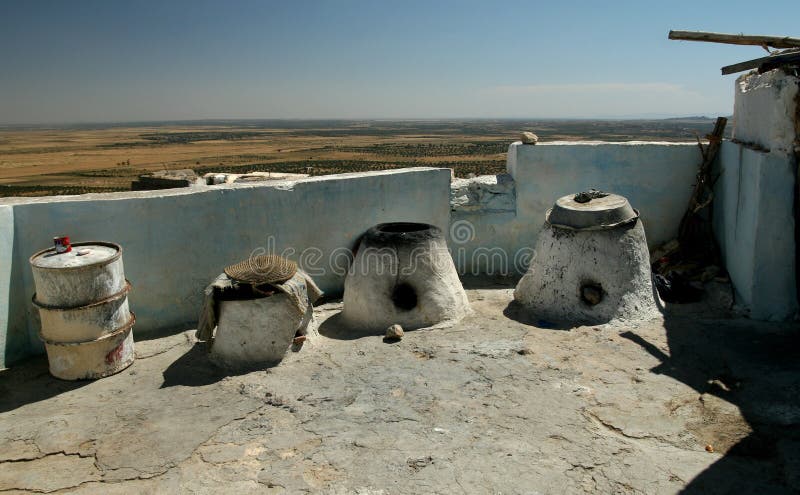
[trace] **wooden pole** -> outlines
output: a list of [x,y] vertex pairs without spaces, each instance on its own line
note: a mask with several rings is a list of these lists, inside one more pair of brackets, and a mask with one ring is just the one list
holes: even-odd
[[765,46],[770,46],[776,48],[796,48],[800,47],[800,38],[755,35],[733,34],[693,31],[677,31],[671,30],[669,33],[669,39],[674,40],[679,40],[709,42],[742,45]]
[[690,258],[703,259],[707,262],[709,256],[714,256],[714,241],[711,224],[712,220],[711,212],[702,216],[701,211],[706,208],[710,208],[714,197],[713,191],[714,181],[712,174],[712,167],[722,143],[722,139],[728,118],[718,117],[713,130],[707,137],[709,143],[705,148],[701,147],[702,160],[697,173],[695,185],[686,211],[679,225],[678,240],[685,257]]
[[758,68],[760,72],[776,68],[784,64],[800,64],[800,51],[791,51],[793,52],[769,56],[755,59],[727,66],[721,68],[722,75],[727,75],[744,71]]

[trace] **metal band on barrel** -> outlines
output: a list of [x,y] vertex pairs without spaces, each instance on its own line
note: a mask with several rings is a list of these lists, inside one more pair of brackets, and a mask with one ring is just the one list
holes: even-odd
[[43,337],[40,331],[38,335],[41,341],[49,345],[62,346],[74,346],[98,342],[111,339],[132,329],[135,323],[136,318],[134,313],[130,311],[130,320],[123,326],[111,333],[102,335],[99,338],[85,341],[75,342],[74,341],[68,342],[51,341]]
[[107,297],[87,305],[75,306],[70,307],[52,306],[41,303],[36,300],[36,294],[35,292],[32,298],[32,303],[38,307],[43,309],[61,311],[66,311],[79,310],[101,305],[116,299],[120,298],[128,293],[132,289],[132,285],[129,280],[126,279],[125,287],[121,290]]

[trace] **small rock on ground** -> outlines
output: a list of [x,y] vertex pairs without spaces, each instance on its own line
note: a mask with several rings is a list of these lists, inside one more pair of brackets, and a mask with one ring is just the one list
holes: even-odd
[[404,332],[402,326],[398,324],[394,324],[387,328],[385,335],[385,340],[395,341],[403,338]]

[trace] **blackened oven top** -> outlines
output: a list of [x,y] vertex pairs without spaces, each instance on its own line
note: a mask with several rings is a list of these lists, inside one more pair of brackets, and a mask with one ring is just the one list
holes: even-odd
[[443,238],[442,232],[438,227],[428,224],[423,223],[401,222],[393,222],[380,224],[371,228],[364,234],[363,241],[366,246],[381,248],[379,247],[413,246],[432,239]]

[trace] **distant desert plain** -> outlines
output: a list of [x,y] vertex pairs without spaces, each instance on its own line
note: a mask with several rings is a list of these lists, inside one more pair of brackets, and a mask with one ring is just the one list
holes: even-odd
[[452,167],[458,177],[505,172],[505,154],[509,144],[517,139],[521,130],[534,131],[542,141],[694,141],[712,131],[714,120],[701,117],[662,120],[447,120],[395,121],[373,120],[354,121],[320,120],[303,121],[275,120],[160,122],[129,124],[92,124],[48,126],[0,126],[0,196],[40,196],[129,190],[131,182],[141,174],[164,169],[193,169],[196,173],[271,171],[318,175],[420,166]]

